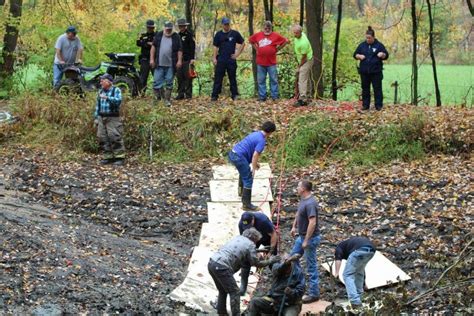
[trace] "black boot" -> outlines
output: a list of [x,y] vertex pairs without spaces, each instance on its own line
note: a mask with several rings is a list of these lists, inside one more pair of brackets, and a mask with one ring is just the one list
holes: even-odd
[[242,193],[242,202],[243,206],[242,209],[248,211],[257,211],[258,207],[252,204],[251,203],[251,196],[252,190],[244,187]]
[[240,292],[240,296],[244,296],[245,295],[248,283],[248,280],[250,272],[250,267],[242,267],[241,270],[241,275]]
[[241,176],[239,174],[238,187],[238,196],[242,197],[240,196],[242,196],[243,184]]

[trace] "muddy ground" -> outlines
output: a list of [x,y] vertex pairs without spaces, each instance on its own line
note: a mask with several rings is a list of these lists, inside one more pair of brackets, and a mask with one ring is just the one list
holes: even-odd
[[[199,238],[201,224],[207,221],[206,203],[209,199],[208,181],[211,177],[211,162],[203,161],[177,166],[168,165],[152,166],[132,159],[123,167],[99,166],[97,156],[88,156],[77,161],[61,162],[46,155],[21,148],[16,148],[0,158],[0,234],[1,238],[0,279],[0,313],[57,315],[61,313],[148,313],[169,315],[181,311],[192,312],[168,299],[167,295],[184,279],[189,257]],[[284,176],[283,208],[281,212],[282,252],[290,250],[292,243],[289,233],[297,202],[295,190],[299,178],[311,178],[315,184],[315,193],[323,208],[320,218],[323,240],[320,249],[320,263],[326,255],[332,255],[336,242],[353,234],[367,234],[377,243],[378,248],[413,278],[406,284],[369,292],[366,297],[384,298],[389,311],[397,313],[400,308],[414,312],[443,311],[449,314],[455,311],[467,312],[473,296],[472,247],[469,257],[461,261],[442,281],[448,288],[418,301],[408,308],[402,306],[409,298],[428,289],[472,238],[473,208],[473,161],[465,158],[449,157],[433,157],[418,163],[396,163],[371,171],[349,171],[340,166],[330,165],[293,171]],[[334,297],[329,276],[320,269],[322,295],[327,301]],[[337,297],[344,298],[344,287],[336,285]],[[268,283],[268,273],[264,274],[262,288]],[[472,282],[458,283],[466,279]]]

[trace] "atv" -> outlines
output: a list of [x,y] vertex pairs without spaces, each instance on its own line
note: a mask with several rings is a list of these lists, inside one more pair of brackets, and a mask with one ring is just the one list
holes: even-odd
[[61,94],[65,94],[74,93],[82,95],[87,91],[92,91],[100,89],[100,76],[106,73],[108,73],[114,77],[114,85],[120,88],[123,94],[136,97],[142,89],[139,74],[134,66],[135,54],[129,53],[106,53],[105,55],[110,58],[111,62],[102,62],[98,65],[94,67],[85,67],[79,64],[69,65],[63,71],[65,78],[58,83],[55,87],[55,91]]

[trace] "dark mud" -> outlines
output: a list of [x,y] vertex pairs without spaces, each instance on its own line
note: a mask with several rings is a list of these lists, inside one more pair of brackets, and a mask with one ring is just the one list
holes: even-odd
[[[85,158],[76,162],[60,162],[41,154],[18,148],[15,155],[0,157],[0,234],[1,238],[0,279],[0,313],[50,315],[87,312],[91,314],[115,313],[162,314],[167,315],[190,311],[168,299],[167,295],[183,281],[193,246],[197,245],[202,223],[207,221],[206,203],[209,199],[208,181],[211,177],[211,162],[205,161],[176,166],[169,165],[153,166],[131,160],[123,167],[103,167],[98,165],[97,157]],[[467,312],[472,302],[472,286],[453,286],[418,301],[409,307],[403,305],[408,299],[429,288],[456,257],[472,236],[473,210],[472,161],[451,157],[435,157],[431,160],[413,164],[395,164],[369,172],[357,172],[333,166],[301,170],[286,175],[280,226],[282,252],[290,251],[293,241],[289,234],[298,199],[295,190],[299,178],[310,178],[315,184],[315,194],[323,207],[320,217],[322,243],[319,252],[319,263],[332,254],[338,241],[356,234],[366,234],[376,242],[377,247],[411,276],[412,280],[404,284],[368,292],[366,298],[383,300],[388,314],[403,312]],[[473,276],[472,255],[455,267],[440,284],[445,286]],[[344,288],[339,284],[333,288],[329,275],[320,268],[322,297],[326,300],[345,297]],[[262,292],[270,284],[267,270],[258,292]]]

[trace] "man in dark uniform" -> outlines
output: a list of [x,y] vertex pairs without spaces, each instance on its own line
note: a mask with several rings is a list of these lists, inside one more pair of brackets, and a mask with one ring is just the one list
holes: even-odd
[[143,91],[146,89],[149,74],[153,71],[150,67],[150,52],[153,41],[156,34],[155,29],[155,24],[153,20],[147,20],[146,23],[147,33],[142,33],[136,43],[137,46],[141,47],[141,53],[139,57],[140,62],[140,80],[142,85]]
[[[264,213],[260,212],[244,212],[242,215],[238,225],[240,234],[241,234],[247,229],[253,227],[261,233],[262,237],[256,244],[257,250],[261,245],[270,247],[269,252],[270,253],[276,256],[277,252],[277,248],[278,236],[274,226],[271,220]],[[241,278],[240,293],[242,296],[245,294],[248,283],[248,280],[251,268],[250,265],[242,265],[241,272]]]
[[178,19],[179,37],[180,35],[183,52],[183,60],[182,67],[177,70],[178,90],[178,94],[175,100],[180,100],[185,98],[190,100],[192,97],[192,80],[194,79],[189,76],[189,68],[194,66],[195,58],[195,49],[196,45],[194,35],[188,28],[189,23],[184,19]]

